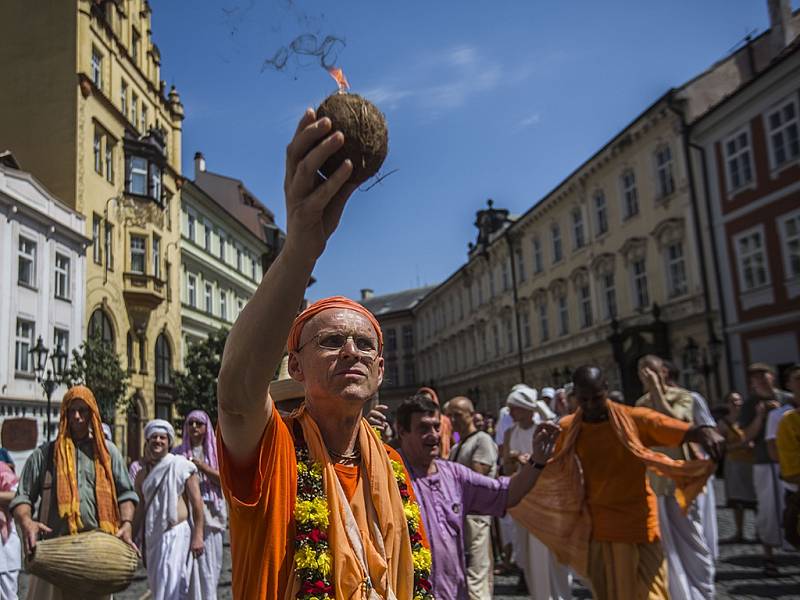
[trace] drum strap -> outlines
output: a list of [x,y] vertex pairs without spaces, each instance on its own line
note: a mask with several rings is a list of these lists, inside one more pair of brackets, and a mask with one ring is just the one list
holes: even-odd
[[50,510],[53,481],[53,445],[51,442],[47,448],[45,464],[45,471],[44,480],[40,496],[41,500],[39,510],[38,521],[47,525]]

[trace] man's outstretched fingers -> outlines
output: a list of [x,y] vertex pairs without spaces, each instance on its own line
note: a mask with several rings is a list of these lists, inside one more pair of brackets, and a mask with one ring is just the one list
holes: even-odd
[[[324,211],[331,201],[331,200],[343,186],[350,176],[353,168],[352,162],[347,158],[326,181],[317,187],[309,197],[309,209],[315,210]],[[342,199],[342,208],[349,194]]]
[[314,120],[309,123],[300,131],[295,136],[287,147],[286,172],[286,177],[285,184],[290,185],[294,178],[296,172],[301,162],[312,149],[319,141],[323,137],[329,133],[331,126],[331,120],[326,117],[318,120]]

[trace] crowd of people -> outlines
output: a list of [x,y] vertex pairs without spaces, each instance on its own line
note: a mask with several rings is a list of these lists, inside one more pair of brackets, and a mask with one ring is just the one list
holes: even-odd
[[[287,237],[283,248],[229,333],[218,381],[218,422],[215,430],[207,414],[196,410],[185,417],[179,446],[171,423],[157,418],[146,425],[144,456],[128,467],[104,432],[95,398],[87,387],[71,387],[62,401],[58,436],[32,453],[20,477],[0,464],[1,591],[3,598],[15,598],[20,551],[29,556],[45,538],[66,538],[99,528],[141,554],[154,600],[214,599],[222,565],[222,535],[229,528],[233,597],[248,600],[412,600],[489,599],[495,572],[518,570],[521,585],[534,600],[570,598],[577,579],[599,600],[713,598],[718,547],[713,480],[728,445],[724,473],[727,499],[737,512],[737,539],[742,539],[742,511],[754,507],[766,574],[775,575],[774,551],[788,542],[798,546],[798,484],[800,480],[800,366],[788,370],[788,393],[776,389],[775,373],[767,364],[750,365],[748,398],[732,392],[712,413],[702,395],[679,386],[675,368],[660,356],[644,355],[637,364],[644,395],[629,399],[610,389],[605,372],[595,365],[580,366],[564,388],[513,386],[498,417],[479,413],[469,397],[440,398],[432,388],[421,388],[391,415],[376,401],[383,376],[383,336],[377,319],[362,305],[343,297],[324,298],[297,314],[314,267],[338,224],[353,185],[349,159],[324,181],[317,174],[320,166],[343,146],[344,136],[308,109],[286,151]],[[288,350],[288,374],[302,385],[304,400],[296,410],[283,414],[272,400],[270,377]],[[29,599],[70,598],[59,582],[31,576]],[[21,545],[11,525],[12,515],[21,533]]]

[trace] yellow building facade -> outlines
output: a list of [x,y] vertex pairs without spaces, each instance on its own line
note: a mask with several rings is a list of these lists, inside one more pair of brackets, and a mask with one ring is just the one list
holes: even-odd
[[129,374],[132,399],[128,413],[119,410],[114,426],[116,440],[130,457],[138,457],[141,447],[141,426],[148,418],[172,416],[172,373],[180,358],[180,297],[178,289],[180,222],[180,167],[183,108],[175,88],[167,93],[160,77],[160,53],[151,38],[151,10],[147,0],[82,0],[38,2],[36,8],[23,0],[4,2],[0,33],[4,55],[0,93],[0,143],[14,152],[21,164],[71,207],[84,215],[92,245],[87,251],[86,310],[87,335],[95,333],[112,342]]

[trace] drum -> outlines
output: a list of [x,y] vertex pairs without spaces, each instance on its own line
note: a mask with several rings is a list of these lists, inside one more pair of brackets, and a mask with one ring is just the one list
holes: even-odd
[[76,596],[89,598],[118,592],[128,588],[138,566],[138,554],[126,543],[114,536],[99,530],[73,534],[37,542],[32,555],[26,559],[26,567],[27,571]]

